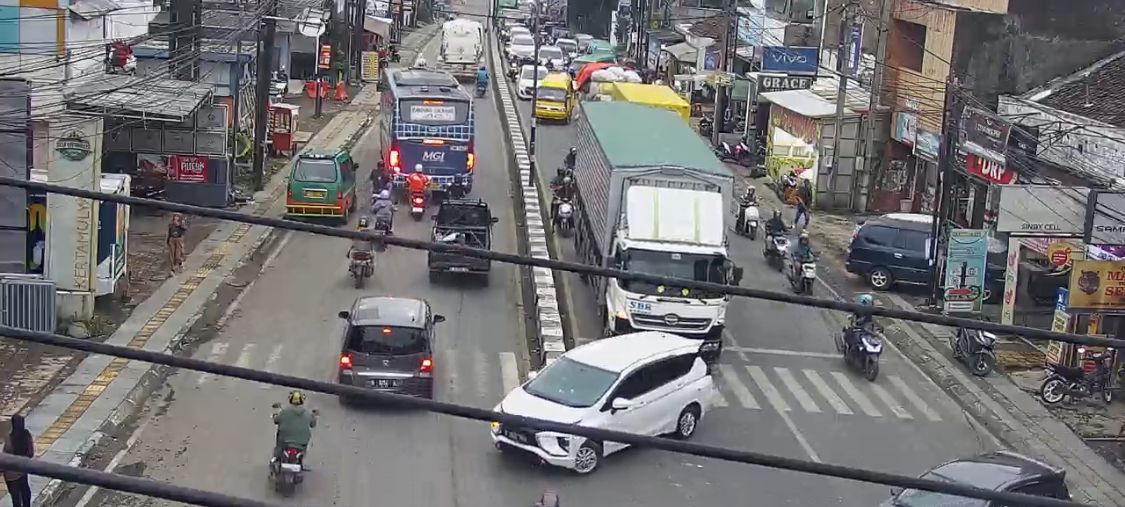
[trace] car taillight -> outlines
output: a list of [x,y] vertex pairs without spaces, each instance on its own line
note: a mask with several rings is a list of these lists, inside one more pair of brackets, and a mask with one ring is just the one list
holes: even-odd
[[467,157],[467,170],[471,172],[474,169],[475,165],[475,154],[470,152]]
[[289,198],[291,199],[293,195],[292,189],[287,189],[287,198]]
[[296,457],[299,453],[300,452],[296,449],[286,449],[285,452],[286,455],[291,458]]
[[344,370],[351,370],[353,366],[352,357],[349,355],[343,355],[340,359],[340,368]]
[[401,171],[400,153],[397,148],[392,148],[389,153],[388,160],[388,165],[390,165],[396,174]]
[[423,202],[423,198],[421,197],[414,197],[411,201],[415,204],[421,205]]
[[336,197],[337,200],[339,200],[343,199],[343,193],[341,192],[337,192]]
[[426,374],[431,373],[433,365],[431,358],[426,358],[421,361],[420,372]]

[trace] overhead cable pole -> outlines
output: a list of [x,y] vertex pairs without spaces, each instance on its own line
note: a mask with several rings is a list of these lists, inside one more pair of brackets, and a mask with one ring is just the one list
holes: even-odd
[[171,0],[170,13],[170,29],[171,35],[169,39],[170,48],[169,62],[171,75],[175,79],[183,81],[195,81],[198,76],[198,61],[200,54],[200,34],[202,22],[201,16],[202,8],[200,0]]
[[278,0],[263,0],[270,4],[269,11],[271,15],[263,17],[259,33],[256,80],[253,167],[253,187],[258,192],[264,188],[264,173],[268,130],[267,126],[269,118],[269,89],[271,82],[271,72],[278,5]]
[[[941,247],[949,205],[953,203],[950,198],[951,188],[949,174],[954,161],[959,130],[959,122],[956,92],[957,80],[951,71],[949,77],[945,84],[942,125],[942,135],[939,148],[938,176],[932,213],[933,219],[929,245],[930,291],[930,303],[933,308],[941,307],[943,281],[939,278],[942,273],[942,263],[938,261],[942,258]],[[1010,288],[1005,286],[1005,293]]]
[[854,4],[850,2],[845,5],[841,14],[840,28],[836,51],[838,84],[833,142],[833,150],[829,172],[833,176],[838,175],[840,160],[841,143],[843,127],[843,121],[846,111],[846,103],[848,79],[855,69],[851,69],[851,63],[846,61],[847,55],[848,41],[854,21],[854,16],[853,12]]
[[891,0],[882,0],[880,4],[880,19],[877,29],[878,39],[871,87],[864,147],[864,164],[856,168],[858,175],[853,181],[853,195],[857,197],[853,204],[853,211],[863,212],[867,210],[869,198],[869,189],[876,173],[875,169],[883,164],[882,153],[875,154],[876,120],[876,113],[882,107],[887,47],[892,16],[892,10],[889,5]]

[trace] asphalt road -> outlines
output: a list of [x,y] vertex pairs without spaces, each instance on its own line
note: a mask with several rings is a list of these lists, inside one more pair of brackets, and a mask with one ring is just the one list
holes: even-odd
[[[882,358],[880,377],[873,384],[846,368],[836,350],[831,336],[840,329],[843,316],[827,311],[768,301],[737,298],[727,311],[726,350],[718,370],[718,380],[728,406],[716,410],[701,428],[697,438],[700,442],[899,473],[918,474],[949,459],[995,449],[995,440],[976,431],[977,426],[941,390],[890,347]],[[743,501],[749,493],[762,505],[800,504],[805,505],[873,505],[888,497],[887,487],[808,476],[720,463],[699,463],[670,454],[655,454],[640,463],[607,467],[604,474],[637,473],[641,467],[651,476],[664,470],[678,470],[668,482],[650,482],[650,505],[673,504],[671,499],[692,498],[695,504],[720,505]],[[790,291],[784,276],[767,266],[762,255],[763,242],[732,235],[731,250],[737,264],[746,268],[742,285],[774,291]],[[537,172],[544,183],[553,175],[570,147],[577,145],[573,126],[541,123],[536,130]],[[601,331],[590,289],[576,276],[566,276],[565,285],[578,339],[600,336]],[[530,126],[530,101],[518,103],[526,135]],[[558,243],[565,260],[575,260],[572,241],[561,239]],[[822,297],[834,296],[824,284],[813,289]]]

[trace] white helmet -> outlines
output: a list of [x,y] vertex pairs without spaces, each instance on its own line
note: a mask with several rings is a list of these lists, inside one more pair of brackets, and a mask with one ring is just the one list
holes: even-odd
[[427,62],[424,57],[420,57],[416,60],[415,65],[415,67],[421,68],[425,68],[427,66]]
[[414,172],[417,173],[422,173],[423,171],[423,165],[419,163],[414,166]]
[[378,195],[378,199],[385,200],[391,199],[390,198],[390,191],[385,189],[381,191],[380,191]]

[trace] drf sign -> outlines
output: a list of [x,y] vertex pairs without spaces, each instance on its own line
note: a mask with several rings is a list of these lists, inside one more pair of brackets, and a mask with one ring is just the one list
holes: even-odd
[[441,151],[426,151],[423,153],[422,162],[429,162],[444,163],[445,156],[445,152]]

